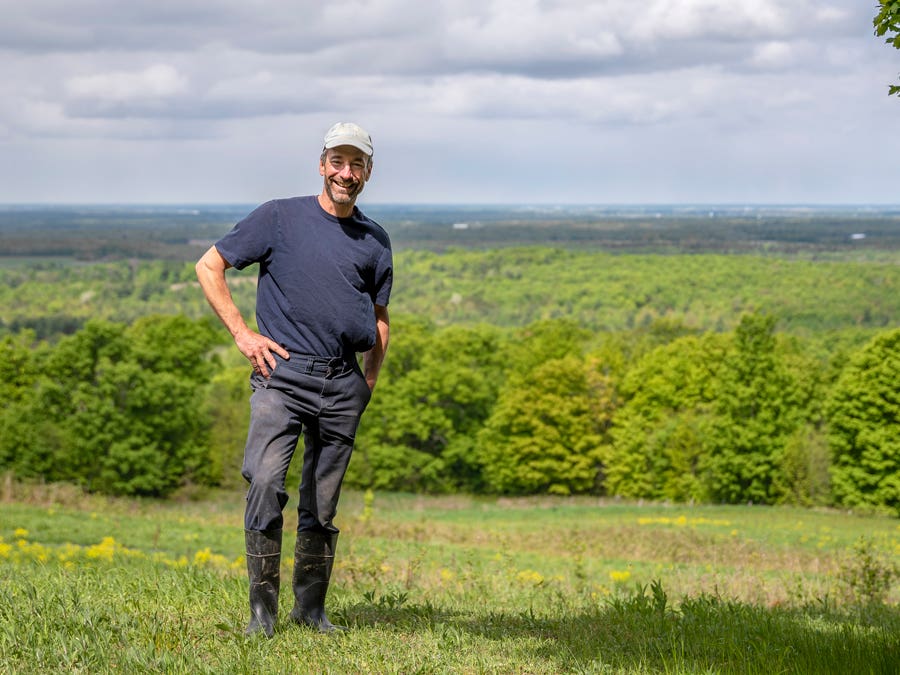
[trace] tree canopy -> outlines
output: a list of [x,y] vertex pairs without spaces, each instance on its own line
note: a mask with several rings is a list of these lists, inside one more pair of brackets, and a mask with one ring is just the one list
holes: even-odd
[[[347,479],[348,487],[425,492],[492,494],[589,494],[699,502],[831,504],[899,513],[896,384],[900,351],[895,318],[900,315],[900,269],[894,252],[843,260],[734,255],[627,255],[539,247],[399,253],[391,348],[374,398],[361,423]],[[96,492],[161,496],[210,484],[238,485],[248,412],[248,365],[213,316],[185,264],[135,261],[84,265],[53,263],[0,267],[0,396],[0,471],[35,480],[70,481]],[[234,272],[235,300],[252,316],[254,277]]]

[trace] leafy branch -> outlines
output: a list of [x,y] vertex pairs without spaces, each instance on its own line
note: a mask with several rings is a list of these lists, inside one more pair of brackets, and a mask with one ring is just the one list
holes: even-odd
[[[873,20],[876,36],[881,37],[885,37],[885,42],[891,45],[896,49],[900,49],[900,1],[894,0],[879,0],[880,10]],[[900,85],[889,85],[889,95],[900,95]]]

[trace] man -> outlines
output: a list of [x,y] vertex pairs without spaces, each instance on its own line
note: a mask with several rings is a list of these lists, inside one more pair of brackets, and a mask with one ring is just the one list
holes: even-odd
[[[332,569],[338,529],[333,523],[343,478],[350,458],[359,419],[371,396],[388,346],[389,330],[388,304],[393,276],[391,244],[385,231],[356,208],[356,200],[372,174],[373,148],[370,135],[354,123],[337,123],[327,132],[318,168],[325,181],[320,195],[270,201],[257,208],[205,253],[195,268],[205,296],[251,365],[251,414],[242,472],[249,485],[244,522],[251,616],[247,631],[272,637],[277,616],[284,505],[288,502],[284,479],[302,431],[304,442],[293,581],[295,603],[290,619],[328,633],[336,629],[325,614],[324,604]],[[259,263],[256,315],[259,332],[250,330],[232,299],[224,273],[229,267],[241,268]],[[355,355],[363,353],[362,371]]]

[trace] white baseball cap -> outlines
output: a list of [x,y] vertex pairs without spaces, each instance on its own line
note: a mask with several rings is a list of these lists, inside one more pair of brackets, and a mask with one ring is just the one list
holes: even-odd
[[371,136],[363,129],[355,123],[345,122],[338,122],[331,127],[325,135],[324,144],[324,148],[328,149],[344,145],[349,145],[359,149],[369,156],[373,156],[373,146]]

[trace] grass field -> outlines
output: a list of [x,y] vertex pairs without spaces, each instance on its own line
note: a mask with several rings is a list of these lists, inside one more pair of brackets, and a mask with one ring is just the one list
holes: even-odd
[[[789,508],[632,504],[586,499],[541,498],[516,500],[345,493],[339,521],[342,531],[328,607],[331,619],[352,629],[338,636],[322,636],[288,623],[293,534],[286,532],[280,619],[273,640],[242,635],[247,616],[240,493],[218,493],[197,501],[159,502],[88,497],[64,486],[27,487],[7,481],[0,505],[0,673],[64,672],[295,673],[900,673],[900,520]],[[297,522],[288,504],[286,531]]]

